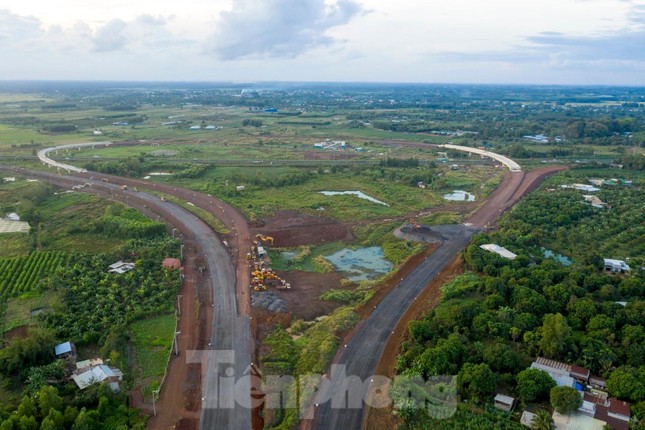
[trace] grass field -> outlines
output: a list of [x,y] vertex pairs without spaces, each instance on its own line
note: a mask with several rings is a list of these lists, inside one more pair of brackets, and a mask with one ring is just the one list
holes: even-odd
[[5,234],[0,234],[0,258],[28,255],[30,249],[29,244],[29,238],[27,234],[23,233],[9,233]]
[[136,373],[136,377],[143,385],[148,386],[155,382],[159,383],[164,374],[167,362],[173,342],[173,337],[176,324],[176,319],[174,314],[167,314],[135,322],[131,325],[132,341],[135,353],[135,359],[137,366]]
[[2,323],[3,331],[7,331],[23,325],[30,325],[36,322],[36,317],[32,315],[32,311],[42,309],[42,310],[55,309],[61,305],[62,299],[59,295],[51,292],[46,292],[30,291],[18,297],[8,300],[6,304],[6,311]]

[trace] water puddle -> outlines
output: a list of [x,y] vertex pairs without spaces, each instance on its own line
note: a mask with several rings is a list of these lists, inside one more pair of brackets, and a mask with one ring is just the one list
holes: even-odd
[[293,260],[298,254],[298,252],[292,251],[284,251],[280,253],[280,258],[284,261],[288,261],[286,262]]
[[320,193],[326,196],[345,195],[353,195],[365,200],[382,205],[389,206],[387,203],[383,202],[363,193],[364,192],[358,191],[321,191]]
[[369,247],[365,248],[360,248],[355,250],[346,248],[324,258],[332,263],[339,272],[344,272],[351,281],[357,281],[373,279],[387,273],[393,268],[393,264],[386,260],[381,247]]
[[572,263],[571,259],[561,254],[556,253],[553,251],[543,247],[541,247],[541,249],[545,257],[554,259],[559,262],[565,266],[570,266]]
[[461,190],[455,190],[451,193],[443,195],[444,200],[457,201],[475,201],[475,195],[465,191]]

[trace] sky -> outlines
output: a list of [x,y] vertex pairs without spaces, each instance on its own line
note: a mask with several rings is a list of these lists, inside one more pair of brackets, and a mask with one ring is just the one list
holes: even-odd
[[202,0],[176,1],[161,0],[0,0],[0,80],[218,81],[247,82],[272,81],[557,84],[645,85],[645,0]]

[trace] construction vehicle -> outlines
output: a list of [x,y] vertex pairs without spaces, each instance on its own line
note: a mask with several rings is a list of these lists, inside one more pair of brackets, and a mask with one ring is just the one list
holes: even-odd
[[168,200],[166,198],[162,196],[160,199],[162,202],[166,202]]
[[261,244],[268,242],[270,242],[271,245],[273,245],[274,241],[273,237],[267,236],[262,235],[264,234],[258,233],[255,237],[260,243]]
[[123,190],[128,190],[128,186],[126,185],[122,185],[121,188]]

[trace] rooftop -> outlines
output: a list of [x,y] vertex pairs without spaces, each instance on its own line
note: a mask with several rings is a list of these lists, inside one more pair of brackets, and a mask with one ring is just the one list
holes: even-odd
[[505,395],[501,394],[497,394],[494,399],[495,402],[500,402],[506,404],[511,405],[514,403],[515,399],[512,397]]
[[517,257],[517,255],[507,249],[496,244],[482,244],[484,245],[480,245],[480,248],[497,254],[505,258],[513,260]]
[[68,342],[62,343],[55,346],[55,352],[56,356],[65,355],[63,354],[71,353],[73,348],[72,344],[69,340]]

